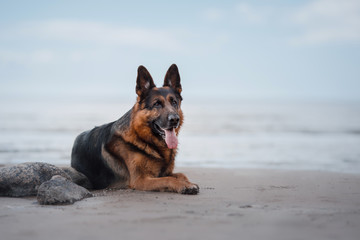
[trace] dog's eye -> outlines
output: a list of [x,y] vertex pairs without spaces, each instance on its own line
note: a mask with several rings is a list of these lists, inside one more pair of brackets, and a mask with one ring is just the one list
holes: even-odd
[[158,107],[162,107],[162,105],[161,101],[156,101],[153,105],[153,107],[160,108]]
[[177,106],[177,101],[173,99],[171,101],[172,106],[176,108]]

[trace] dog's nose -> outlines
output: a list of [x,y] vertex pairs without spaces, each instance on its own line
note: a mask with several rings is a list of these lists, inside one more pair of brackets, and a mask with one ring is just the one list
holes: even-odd
[[171,126],[176,126],[176,128],[179,122],[180,118],[177,114],[169,114],[168,116],[168,120]]

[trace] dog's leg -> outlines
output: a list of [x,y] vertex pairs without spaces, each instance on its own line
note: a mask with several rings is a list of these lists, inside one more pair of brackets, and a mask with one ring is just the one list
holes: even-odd
[[140,177],[130,183],[130,187],[136,189],[136,190],[155,191],[166,191],[175,192],[183,194],[197,194],[199,191],[199,187],[195,184],[190,183],[190,182],[178,179],[174,177],[169,176],[167,177],[161,177],[157,178],[151,177]]
[[173,173],[168,176],[170,176],[176,178],[176,179],[188,182],[190,182],[186,176],[182,173]]
[[188,178],[182,173],[173,173],[168,176],[174,177],[179,180],[182,181],[184,181],[190,184],[196,185],[198,189],[199,189],[198,185],[190,182]]

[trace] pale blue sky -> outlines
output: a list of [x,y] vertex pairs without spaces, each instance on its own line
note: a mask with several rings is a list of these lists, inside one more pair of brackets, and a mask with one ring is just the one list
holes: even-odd
[[98,97],[109,96],[135,96],[135,83],[137,66],[141,64],[147,67],[157,84],[161,84],[167,68],[174,62],[178,65],[183,83],[184,95],[219,98],[261,99],[360,100],[360,1],[346,0],[284,1],[177,1],[75,1],[0,1],[0,95],[15,97],[19,96],[47,98],[55,96],[59,97],[90,96]]

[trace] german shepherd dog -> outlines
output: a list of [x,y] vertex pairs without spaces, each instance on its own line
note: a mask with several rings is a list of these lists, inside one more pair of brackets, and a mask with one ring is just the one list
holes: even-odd
[[198,185],[191,183],[183,173],[173,173],[175,157],[177,152],[179,130],[183,122],[183,114],[181,108],[181,90],[180,77],[177,66],[173,63],[168,70],[165,76],[163,87],[156,87],[150,74],[144,66],[139,66],[136,85],[137,100],[134,106],[118,120],[82,133],[76,139],[72,151],[71,166],[88,177],[94,189],[101,189],[110,187],[123,188],[130,188],[138,190],[175,192],[185,194],[196,194],[200,191]]

